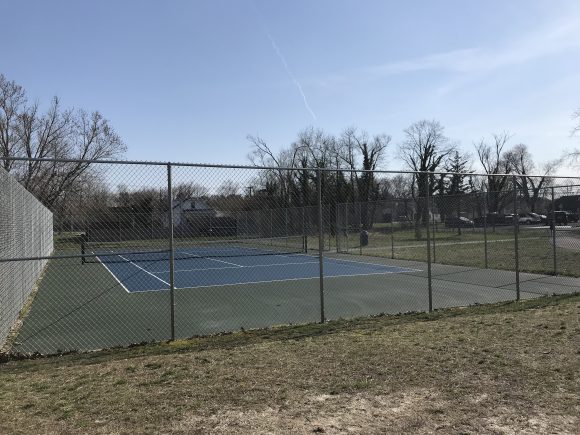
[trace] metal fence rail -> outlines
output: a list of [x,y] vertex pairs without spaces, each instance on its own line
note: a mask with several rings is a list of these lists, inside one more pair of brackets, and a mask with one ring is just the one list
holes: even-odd
[[[365,315],[417,311],[528,298],[546,294],[580,292],[580,188],[573,178],[550,178],[532,190],[523,178],[507,174],[501,191],[488,190],[488,176],[472,174],[463,188],[453,190],[453,174],[407,174],[414,189],[396,193],[389,188],[394,172],[185,164],[124,162],[91,162],[90,170],[49,205],[53,216],[14,180],[24,183],[26,159],[15,159],[11,173],[1,175],[2,230],[21,250],[1,248],[0,266],[2,293],[21,296],[2,300],[4,337],[13,328],[10,351],[52,353],[70,350],[88,350],[282,324],[312,322]],[[33,286],[38,288],[28,307],[22,310]],[[9,192],[15,185],[21,193],[18,197]]]

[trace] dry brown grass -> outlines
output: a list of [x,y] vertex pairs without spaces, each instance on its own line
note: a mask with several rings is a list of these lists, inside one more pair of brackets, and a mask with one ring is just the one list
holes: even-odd
[[0,433],[61,432],[127,433],[131,432],[218,433],[379,433],[476,433],[579,433],[580,425],[580,296],[569,296],[502,305],[450,310],[435,313],[385,317],[281,328],[110,351],[26,361],[13,361],[0,365]]

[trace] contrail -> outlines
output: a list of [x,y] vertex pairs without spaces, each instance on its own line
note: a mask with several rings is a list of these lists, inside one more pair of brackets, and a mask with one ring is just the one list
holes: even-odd
[[297,80],[291,71],[284,57],[276,43],[274,39],[268,31],[266,31],[266,34],[269,39],[274,50],[281,61],[283,65],[286,72],[296,86],[303,99],[304,104],[306,108],[314,120],[314,121],[318,120],[316,116],[309,104],[306,96],[299,81]]

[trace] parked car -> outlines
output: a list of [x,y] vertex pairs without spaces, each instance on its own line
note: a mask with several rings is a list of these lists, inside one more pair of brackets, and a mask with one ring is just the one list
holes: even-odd
[[525,224],[529,225],[534,224],[539,224],[541,223],[541,219],[538,214],[537,216],[535,213],[521,213],[519,214],[519,218],[518,220],[519,224]]
[[491,212],[487,214],[487,226],[497,226],[510,224],[513,220],[513,216],[511,215],[506,215],[495,212]]
[[464,217],[454,217],[450,216],[445,219],[445,227],[448,228],[473,228],[474,226],[474,221]]
[[546,224],[548,223],[547,218],[545,215],[540,214],[532,212],[528,214],[534,218],[536,222],[534,223],[542,224]]

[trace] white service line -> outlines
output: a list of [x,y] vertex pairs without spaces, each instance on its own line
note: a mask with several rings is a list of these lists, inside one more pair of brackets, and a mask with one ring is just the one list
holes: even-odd
[[228,264],[234,266],[240,267],[244,267],[244,266],[234,263],[209,257],[201,256],[197,254],[189,252],[183,251],[181,251],[185,254],[190,255],[194,258],[205,259],[209,260],[223,263]]
[[[327,257],[325,255],[324,260],[331,260],[335,262],[349,262],[364,265],[387,267],[403,268],[409,271],[416,271],[420,272],[424,270],[419,269],[415,269],[404,266],[398,266],[375,263],[363,262],[355,260],[350,260],[341,258]],[[306,256],[310,258],[318,258],[318,256],[311,255],[307,254],[298,254],[296,255]]]
[[171,285],[167,282],[163,280],[147,270],[139,266],[126,258],[119,254],[116,255],[128,262],[137,268],[141,270],[160,281],[169,286]]
[[[211,270],[235,269],[242,268],[266,267],[275,266],[298,265],[311,264],[318,264],[318,261],[311,261],[309,262],[299,262],[295,263],[291,262],[279,263],[268,264],[248,265],[238,265],[237,267],[231,266],[218,267],[206,268],[182,269],[174,270],[174,272],[202,271]],[[152,273],[159,274],[169,273],[169,269],[168,271],[154,272]]]
[[[131,293],[127,288],[118,278],[109,268],[105,263],[103,263],[99,257],[100,256],[97,256],[95,257],[98,261],[113,277],[121,286],[127,293]],[[94,255],[94,252],[91,253]]]

